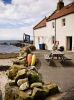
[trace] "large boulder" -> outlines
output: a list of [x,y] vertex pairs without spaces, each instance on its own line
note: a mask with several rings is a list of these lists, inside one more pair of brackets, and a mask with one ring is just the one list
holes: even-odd
[[31,70],[33,70],[37,72],[38,72],[37,68],[34,66],[30,66],[26,69]]
[[[18,87],[16,86],[11,86],[7,83],[5,87],[5,96],[4,100],[31,100],[31,97],[28,92],[20,91]],[[0,98],[0,100],[1,100],[1,99]]]
[[12,87],[7,83],[5,87],[5,96],[4,100],[17,100],[17,94],[19,90],[18,91],[18,87],[15,87],[17,86]]
[[14,78],[17,74],[18,71],[25,68],[23,65],[12,65],[8,71],[7,70],[7,74],[8,78],[13,79],[14,79]]
[[36,88],[36,86],[33,90],[32,95],[33,100],[45,100],[45,99],[47,95],[46,91],[42,90],[44,89]]
[[48,96],[51,95],[55,95],[53,94],[59,93],[59,90],[57,85],[52,83],[48,83],[50,84],[44,84],[43,86],[43,90],[47,92]]
[[15,79],[16,84],[19,79],[23,79],[26,78],[26,71],[28,70],[25,69],[21,69],[23,70],[19,70],[15,78]]
[[15,80],[9,80],[9,85],[11,86],[15,86],[16,84],[15,85]]
[[24,83],[28,81],[28,78],[23,78],[25,79],[20,79],[17,81],[17,85],[20,86]]
[[22,84],[19,88],[19,90],[24,90],[24,91],[28,89],[29,88],[29,84],[27,80],[26,82]]
[[13,80],[16,75],[18,71],[18,69],[16,68],[15,68],[8,70],[7,73],[8,78],[12,79]]
[[31,88],[37,87],[38,88],[42,88],[43,84],[40,82],[34,82],[36,83],[32,83],[30,87]]
[[19,53],[19,57],[16,58],[20,60],[27,57],[27,53],[25,52],[21,53],[20,51]]
[[37,48],[33,45],[31,45],[27,48],[30,48],[31,51],[35,51],[36,49]]
[[30,52],[36,50],[36,47],[34,45],[30,45],[30,46],[23,47],[20,51],[20,55],[24,55],[24,53],[28,53],[26,54],[32,53]]
[[19,91],[18,93],[18,97],[19,99],[17,100],[32,100],[30,95],[23,91]]
[[25,68],[24,65],[19,65],[15,64],[11,66],[10,69],[15,69],[20,70]]
[[29,47],[27,46],[28,47],[23,47],[20,51],[21,55],[23,55],[24,53],[28,53],[26,54],[31,53],[31,51]]
[[20,59],[15,59],[17,60],[13,60],[13,64],[22,65],[26,64],[25,63],[25,60],[24,59],[18,60]]
[[2,91],[0,89],[0,100],[2,100]]
[[35,82],[40,82],[41,81],[38,73],[32,70],[31,70],[27,72],[28,80],[29,80],[29,84],[31,84]]

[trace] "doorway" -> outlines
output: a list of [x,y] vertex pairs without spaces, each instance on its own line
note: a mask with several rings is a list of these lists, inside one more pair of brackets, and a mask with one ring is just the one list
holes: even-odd
[[66,39],[66,46],[67,50],[71,51],[72,49],[72,36],[67,36]]

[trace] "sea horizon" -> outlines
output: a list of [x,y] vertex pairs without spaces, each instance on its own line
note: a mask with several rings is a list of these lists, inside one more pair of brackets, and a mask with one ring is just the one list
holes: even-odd
[[20,51],[20,47],[18,47],[12,44],[17,44],[18,42],[22,42],[22,39],[21,41],[19,40],[0,40],[0,53],[18,53]]

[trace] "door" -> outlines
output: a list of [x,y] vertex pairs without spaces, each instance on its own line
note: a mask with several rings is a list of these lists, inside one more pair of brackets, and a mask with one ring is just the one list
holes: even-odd
[[66,44],[67,42],[66,46],[67,50],[71,51],[72,49],[72,36],[67,36],[67,40],[66,38],[67,41]]

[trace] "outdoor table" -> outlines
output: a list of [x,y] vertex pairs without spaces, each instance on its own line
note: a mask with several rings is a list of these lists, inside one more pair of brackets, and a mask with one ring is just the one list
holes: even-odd
[[51,51],[50,57],[52,58],[50,59],[56,59],[54,58],[58,59],[62,59],[60,60],[64,59],[64,52],[56,51]]

